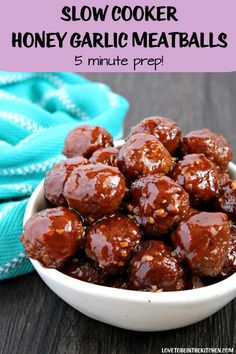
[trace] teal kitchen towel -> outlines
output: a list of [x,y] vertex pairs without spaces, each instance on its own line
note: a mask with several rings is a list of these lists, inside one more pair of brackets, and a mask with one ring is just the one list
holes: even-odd
[[9,278],[28,273],[33,270],[31,265],[25,254],[19,238],[22,232],[22,224],[24,212],[28,199],[37,185],[44,177],[45,173],[56,163],[64,159],[61,153],[65,136],[74,127],[84,123],[103,126],[116,138],[120,138],[122,134],[122,124],[128,109],[128,102],[122,97],[114,93],[104,84],[91,82],[81,76],[70,73],[12,73],[0,72],[0,280]]

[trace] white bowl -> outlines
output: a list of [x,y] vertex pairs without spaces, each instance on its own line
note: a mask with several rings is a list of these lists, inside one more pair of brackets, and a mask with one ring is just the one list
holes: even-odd
[[[193,324],[206,318],[216,312],[236,297],[236,273],[224,280],[215,284],[198,289],[172,292],[166,292],[154,293],[133,291],[113,288],[87,283],[70,277],[56,270],[43,267],[38,261],[30,259],[33,265],[40,276],[52,291],[70,305],[84,314],[92,318],[114,326],[137,331],[158,331],[169,330],[178,328]],[[42,181],[35,190],[29,200],[24,217],[24,224],[32,215],[48,206],[44,196]],[[230,171],[233,178],[236,178],[236,165],[230,162]]]

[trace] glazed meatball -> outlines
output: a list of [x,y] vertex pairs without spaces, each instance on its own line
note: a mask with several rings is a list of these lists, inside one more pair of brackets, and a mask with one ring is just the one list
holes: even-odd
[[114,213],[119,208],[126,191],[126,184],[123,176],[117,168],[101,164],[94,165],[90,164],[90,165],[79,167],[73,171],[65,184],[64,191],[64,195],[68,203],[69,207],[74,209],[79,212],[79,214],[88,219],[89,222],[99,219],[105,215]]
[[135,289],[141,289],[155,292],[159,290],[168,291],[174,291],[184,289],[184,280],[183,282],[184,271],[177,259],[172,256],[170,248],[166,246],[164,242],[149,240],[151,241],[146,241],[141,244],[137,252],[131,262],[129,272],[129,280]]
[[172,159],[170,154],[158,139],[154,136],[140,133],[133,136],[122,146],[118,154],[117,165],[120,170],[124,175],[127,179],[133,180],[137,179],[143,176],[152,174],[161,173],[168,174],[172,167]]
[[28,256],[37,260],[45,266],[51,268],[58,268],[64,265],[68,258],[72,256],[76,253],[82,242],[83,238],[83,225],[78,215],[69,209],[62,207],[47,209],[32,216],[27,222],[24,227],[23,235],[20,237]]
[[236,226],[234,225],[232,225],[230,230],[231,232],[227,253],[226,260],[220,274],[221,277],[224,278],[229,276],[236,272]]
[[107,147],[109,148],[105,148],[97,150],[94,152],[90,159],[90,162],[93,164],[100,163],[115,167],[117,167],[117,160],[118,152],[119,150],[115,147]]
[[85,257],[80,255],[81,256],[71,258],[65,265],[64,267],[60,269],[61,272],[67,275],[76,279],[95,284],[101,285],[106,284],[108,280],[110,275],[105,271],[99,267],[98,266],[98,265]]
[[229,180],[229,181],[224,184],[220,189],[219,197],[216,199],[215,206],[216,210],[221,211],[227,214],[228,215],[230,219],[236,220],[236,181]]
[[214,133],[208,129],[202,129],[200,130],[191,132],[183,138],[183,142],[182,149],[183,155],[195,153],[203,153],[207,158],[213,162],[223,171],[227,170],[229,161],[231,161],[233,156],[232,150],[228,142],[225,137],[221,134]]
[[131,132],[128,137],[129,139],[133,135],[139,133],[144,133],[156,136],[161,142],[171,155],[173,155],[179,146],[181,141],[181,130],[177,124],[173,121],[167,118],[156,116],[158,117],[150,117],[143,120],[137,125],[135,127],[131,128]]
[[130,190],[130,200],[127,204],[127,209],[134,214],[136,219],[141,226],[145,234],[149,236],[158,237],[178,225],[179,222],[188,214],[190,206],[189,201],[189,196],[181,186],[168,177],[160,174],[156,174],[142,178],[132,183]]
[[89,164],[88,160],[82,157],[75,157],[66,160],[62,162],[56,164],[46,175],[44,183],[44,193],[46,198],[53,204],[60,206],[66,206],[67,204],[64,195],[64,187],[65,183],[73,170],[79,166]]
[[113,138],[104,128],[96,126],[85,125],[81,125],[81,126],[74,128],[67,136],[65,140],[64,149],[62,153],[67,157],[82,156],[88,158],[92,155],[94,151],[104,147],[109,147],[113,146]]
[[192,155],[187,155],[180,161],[175,165],[173,172],[172,178],[181,186],[188,192],[193,200],[198,201],[206,202],[217,196],[219,188],[218,183],[218,173],[215,167],[215,164],[206,158],[204,154],[190,154]]
[[230,230],[227,215],[222,213],[217,213],[201,212],[181,222],[177,229],[175,231],[172,236],[172,241],[176,247],[175,254],[180,260],[187,262],[188,265],[193,274],[200,276],[208,276],[213,277],[219,274],[223,266],[226,259],[227,252],[230,235]]
[[124,272],[135,247],[139,244],[141,237],[141,232],[133,217],[126,216],[121,214],[116,214],[100,220],[87,228],[85,236],[85,250],[87,257],[98,263],[100,267],[113,274]]

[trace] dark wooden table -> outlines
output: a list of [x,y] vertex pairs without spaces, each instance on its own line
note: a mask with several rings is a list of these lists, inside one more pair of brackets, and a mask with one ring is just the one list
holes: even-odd
[[[136,354],[161,354],[161,348],[178,347],[234,347],[236,352],[235,320],[236,316],[235,309],[236,301],[232,302],[212,317],[193,326],[173,331],[158,333],[138,333],[115,328],[95,321],[81,314],[66,304],[50,291],[35,273],[20,278],[6,281],[0,283],[0,353],[9,354],[46,354],[50,353],[113,354]],[[88,79],[104,82],[112,86],[113,90],[122,94],[129,99],[131,105],[125,124],[125,134],[135,124],[144,117],[157,114],[170,117],[177,121],[185,132],[203,127],[208,127],[225,134],[231,142],[236,153],[236,72],[227,74],[87,74]]]

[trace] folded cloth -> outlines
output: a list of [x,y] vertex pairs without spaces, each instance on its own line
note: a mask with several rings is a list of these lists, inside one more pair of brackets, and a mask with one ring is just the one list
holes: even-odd
[[122,124],[128,108],[128,102],[122,97],[112,92],[106,85],[99,83],[93,83],[81,76],[70,73],[12,73],[0,72],[0,280],[25,274],[33,270],[31,264],[27,258],[19,238],[22,232],[22,223],[25,208],[29,197],[39,182],[44,178],[45,172],[58,162],[65,158],[61,153],[65,136],[71,129],[81,124],[100,125],[107,129],[116,139],[122,137]]

